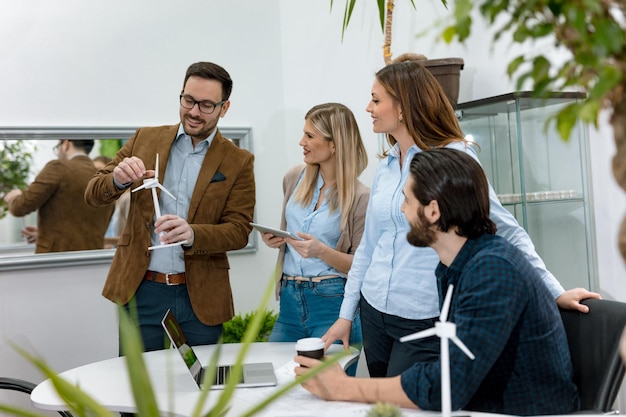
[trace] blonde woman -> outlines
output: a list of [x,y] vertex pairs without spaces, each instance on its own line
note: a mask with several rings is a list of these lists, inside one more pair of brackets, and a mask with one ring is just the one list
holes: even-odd
[[[301,240],[278,237],[271,233],[262,233],[263,241],[270,247],[280,249],[278,261],[283,273],[277,289],[280,301],[280,312],[269,341],[294,341],[306,337],[321,337],[338,318],[347,274],[351,266],[353,255],[360,241],[364,226],[366,209],[369,198],[369,189],[357,179],[367,165],[367,156],[354,115],[346,106],[336,103],[328,103],[314,106],[306,115],[302,138],[299,143],[303,150],[305,164],[297,166],[288,171],[283,180],[284,197],[281,228],[299,236]],[[354,345],[360,345],[361,337],[359,318],[352,322],[350,341]]]

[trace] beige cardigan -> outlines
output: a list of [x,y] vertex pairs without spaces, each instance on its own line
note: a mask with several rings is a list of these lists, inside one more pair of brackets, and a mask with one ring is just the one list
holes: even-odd
[[[353,205],[348,219],[347,226],[342,232],[335,249],[343,253],[354,254],[360,242],[364,229],[366,211],[369,199],[370,189],[358,180],[356,189],[355,202]],[[307,165],[302,164],[291,168],[286,174],[283,180],[283,187],[284,197],[281,218],[280,228],[286,231],[286,220],[285,213],[286,205],[295,188],[299,178]],[[285,245],[282,245],[279,251],[276,271],[282,271],[285,252]],[[280,283],[281,275],[279,275],[276,287],[276,299],[279,299]]]

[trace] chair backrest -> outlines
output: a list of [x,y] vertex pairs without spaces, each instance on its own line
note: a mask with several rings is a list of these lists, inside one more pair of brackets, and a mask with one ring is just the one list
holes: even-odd
[[590,308],[589,313],[582,313],[572,310],[560,310],[561,315],[567,336],[574,372],[574,381],[578,387],[581,403],[581,411],[609,412],[614,403],[623,380],[625,368],[619,353],[619,341],[626,324],[626,303],[608,300],[587,299],[582,302]]
[[[30,394],[36,386],[34,383],[27,381],[19,379],[13,378],[0,377],[0,389],[21,392],[26,394]],[[63,417],[72,417],[72,414],[67,411],[57,411]]]

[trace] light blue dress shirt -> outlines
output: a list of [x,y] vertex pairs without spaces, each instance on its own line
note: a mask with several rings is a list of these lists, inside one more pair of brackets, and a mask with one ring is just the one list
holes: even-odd
[[[216,134],[217,129],[207,138],[194,147],[190,138],[185,132],[181,123],[170,152],[162,184],[177,199],[175,200],[164,192],[160,192],[159,199],[161,214],[175,214],[186,220],[193,191],[205,156],[212,140]],[[154,249],[150,258],[148,269],[163,273],[178,273],[185,272],[184,253],[182,246],[178,245],[159,249]],[[154,223],[152,229],[151,244],[155,246],[160,244],[158,234],[154,233]]]
[[[340,220],[341,213],[339,209],[331,211],[328,202],[328,190],[325,191],[325,197],[320,207],[315,211],[315,207],[320,195],[320,190],[324,183],[320,173],[318,176],[316,187],[311,203],[306,207],[295,201],[293,192],[287,203],[285,211],[287,230],[293,234],[301,232],[313,235],[322,243],[331,248],[336,248],[341,233]],[[317,257],[309,258],[304,258],[289,245],[286,246],[283,273],[289,276],[299,276],[312,277],[329,275],[346,276]],[[295,188],[298,188],[303,178],[302,173]]]
[[[401,210],[403,199],[402,189],[410,173],[410,162],[415,154],[422,151],[415,145],[409,148],[401,168],[399,158],[399,146],[397,143],[381,162],[374,178],[366,217],[364,233],[354,257],[345,288],[344,299],[340,313],[341,318],[352,320],[356,313],[361,294],[378,311],[408,319],[418,320],[437,317],[439,313],[439,301],[434,271],[439,261],[437,253],[432,248],[418,248],[409,244],[405,235],[411,229]],[[529,236],[512,215],[500,203],[490,184],[490,217],[497,226],[497,234],[505,238],[524,253],[534,268],[538,271],[555,299],[565,291],[553,275],[547,270],[543,260],[539,257]],[[446,147],[464,151],[478,161],[477,155],[473,148],[462,142],[454,142]]]

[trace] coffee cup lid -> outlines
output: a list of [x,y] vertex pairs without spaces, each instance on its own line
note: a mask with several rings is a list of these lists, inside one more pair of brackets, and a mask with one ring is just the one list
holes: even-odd
[[296,350],[300,350],[307,351],[314,350],[323,349],[325,345],[322,339],[313,337],[311,338],[307,338],[299,339],[296,344]]

